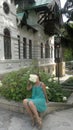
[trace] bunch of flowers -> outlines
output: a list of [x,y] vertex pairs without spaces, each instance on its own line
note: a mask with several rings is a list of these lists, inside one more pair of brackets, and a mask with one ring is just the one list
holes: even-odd
[[35,83],[37,80],[38,76],[34,74],[30,74],[29,79],[30,82]]
[[67,97],[65,95],[63,98],[64,103],[66,100],[67,102]]

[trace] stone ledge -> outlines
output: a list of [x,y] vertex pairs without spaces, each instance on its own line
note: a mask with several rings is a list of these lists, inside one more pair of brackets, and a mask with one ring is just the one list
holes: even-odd
[[67,103],[55,102],[50,102],[46,105],[48,105],[48,109],[43,113],[41,113],[41,116],[44,117],[46,115],[55,111],[58,111],[71,108],[73,107],[73,104]]
[[[23,106],[22,102],[9,101],[3,98],[0,98],[0,107],[2,108],[16,112],[22,113],[26,113],[26,112]],[[48,108],[45,112],[40,114],[42,117],[52,112],[65,109],[72,108],[73,106],[73,104],[67,103],[54,102],[50,102],[47,104]]]

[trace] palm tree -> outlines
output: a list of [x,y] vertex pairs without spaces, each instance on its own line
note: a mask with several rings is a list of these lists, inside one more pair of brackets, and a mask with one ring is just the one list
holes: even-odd
[[73,21],[73,0],[67,0],[64,7],[61,11],[62,11],[62,14],[65,14],[68,19],[68,21],[66,22]]
[[[73,0],[67,0],[64,7],[61,11],[61,13],[65,15],[68,19],[67,22],[64,23],[62,29],[61,28],[62,38],[62,43],[63,49],[66,49],[66,54],[68,54],[66,55],[71,54],[72,58],[73,56],[73,50],[72,52],[73,48]],[[69,55],[68,59],[70,57]],[[65,50],[64,51],[65,53]],[[72,53],[69,53],[70,52]]]

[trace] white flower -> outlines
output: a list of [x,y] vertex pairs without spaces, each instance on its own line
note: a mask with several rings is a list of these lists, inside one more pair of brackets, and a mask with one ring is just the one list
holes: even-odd
[[34,74],[30,74],[29,81],[33,82],[34,84],[37,80],[38,76]]
[[2,87],[2,82],[0,80],[0,87]]
[[49,88],[47,85],[46,87],[47,91]]
[[64,96],[63,99],[63,101],[67,101],[67,97]]
[[52,78],[49,78],[48,81],[51,82],[52,80]]

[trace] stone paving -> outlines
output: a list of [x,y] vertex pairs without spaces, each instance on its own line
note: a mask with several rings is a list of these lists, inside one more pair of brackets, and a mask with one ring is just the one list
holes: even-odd
[[[0,108],[0,130],[38,130],[38,126],[37,125],[34,127],[31,126],[31,121],[27,114],[23,115],[25,114],[21,114],[10,111],[3,109]],[[51,113],[44,117],[43,121],[43,125],[42,130],[73,130],[73,108],[69,109],[68,109],[60,111],[56,111],[52,113]]]
[[[60,83],[62,83],[66,80],[71,77],[73,77],[73,73],[72,75],[66,74],[64,75],[66,76],[60,77],[59,78]],[[54,80],[58,80],[58,77],[55,77]]]

